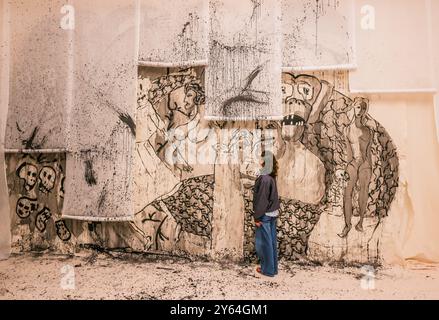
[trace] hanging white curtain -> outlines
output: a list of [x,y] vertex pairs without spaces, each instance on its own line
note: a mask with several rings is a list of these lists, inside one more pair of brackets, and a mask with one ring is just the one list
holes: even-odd
[[280,0],[243,1],[229,0],[210,0],[209,65],[207,69],[206,82],[207,101],[206,118],[213,120],[236,120],[277,119],[282,116],[281,89],[281,9]]
[[437,137],[439,142],[439,39],[437,36],[439,33],[439,19],[433,19],[433,17],[439,17],[439,1],[431,1],[431,6],[430,15],[432,23],[432,35],[437,35],[432,37],[433,41],[433,54],[434,74],[435,86],[436,90],[435,101],[435,111],[436,123]]
[[68,70],[67,65],[67,57],[68,41],[67,32],[60,27],[61,14],[60,9],[66,1],[56,0],[42,0],[40,1],[10,1],[10,63],[10,97],[6,136],[6,147],[13,149],[25,148],[48,149],[65,147],[65,134],[67,102],[66,98]]
[[355,67],[354,37],[354,8],[352,0],[335,1],[333,0],[322,0],[318,1],[314,0],[282,0],[282,27],[283,39],[282,62],[285,69],[302,70],[343,69],[351,69]]
[[75,27],[73,43],[71,50],[74,83],[71,109],[69,113],[68,137],[67,172],[63,217],[101,221],[120,220],[129,220],[133,218],[133,207],[131,182],[132,156],[135,138],[135,116],[137,77],[137,66],[136,37],[137,31],[136,18],[137,10],[136,1],[101,0],[97,1],[76,0],[72,3],[75,8]]
[[8,187],[6,179],[4,144],[4,137],[6,122],[6,118],[8,107],[8,103],[9,77],[8,73],[9,59],[9,55],[7,51],[9,47],[9,39],[8,12],[6,6],[6,0],[0,0],[0,84],[0,260],[8,257],[11,250],[11,228],[10,211],[8,195]]
[[425,92],[434,91],[431,40],[433,35],[431,29],[431,20],[428,7],[430,0],[356,0],[356,43],[358,69],[350,73],[350,83],[352,92]]
[[167,66],[171,65],[175,66],[182,65],[207,64],[208,10],[208,1],[204,0],[189,0],[176,2],[172,1],[152,0],[141,0],[139,21],[140,25],[139,52],[139,60],[143,63],[149,66]]

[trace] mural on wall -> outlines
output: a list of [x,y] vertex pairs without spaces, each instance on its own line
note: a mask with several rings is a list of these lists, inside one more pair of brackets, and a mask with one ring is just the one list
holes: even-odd
[[[184,241],[201,243],[201,247],[210,247],[211,241],[213,205],[213,192],[215,183],[213,163],[200,164],[196,154],[215,146],[209,143],[209,137],[214,128],[204,119],[205,97],[203,85],[204,68],[173,69],[155,68],[140,68],[139,73],[138,104],[138,132],[136,147],[138,164],[142,170],[135,183],[138,187],[136,195],[140,202],[150,197],[151,201],[141,202],[141,206],[135,215],[134,229],[145,235],[150,242],[148,249],[156,250],[171,249],[181,246],[186,247]],[[190,155],[191,144],[196,152]],[[154,191],[150,186],[154,184]],[[183,236],[186,240],[181,240]]]
[[[353,1],[307,0],[290,1],[247,0],[243,1],[225,0],[190,0],[179,6],[177,10],[170,10],[157,1],[127,1],[126,6],[115,0],[98,3],[78,3],[74,49],[58,26],[58,11],[46,0],[44,5],[17,3],[12,6],[13,17],[31,8],[35,16],[23,24],[18,18],[13,20],[12,52],[17,60],[11,74],[11,103],[8,116],[6,145],[12,149],[69,148],[68,154],[16,154],[7,156],[8,176],[15,245],[26,237],[34,247],[47,248],[55,243],[73,248],[79,244],[89,243],[101,246],[140,250],[184,251],[193,254],[206,253],[218,238],[212,231],[223,228],[225,219],[214,216],[214,206],[219,214],[244,215],[244,256],[253,257],[254,229],[251,215],[254,172],[243,166],[241,173],[242,188],[230,182],[232,176],[238,180],[236,171],[215,165],[218,150],[233,153],[236,143],[252,137],[252,129],[260,129],[264,135],[254,148],[272,141],[281,167],[281,174],[278,179],[281,206],[279,222],[279,247],[281,256],[290,259],[305,255],[309,246],[309,238],[323,214],[334,216],[340,221],[339,230],[329,230],[336,238],[347,240],[352,233],[363,234],[378,226],[387,215],[398,185],[398,160],[394,144],[384,128],[368,112],[369,101],[361,97],[348,97],[332,82],[311,74],[281,74],[281,66],[337,66],[353,64],[350,10]],[[137,58],[155,63],[168,62],[209,62],[209,67],[178,68],[136,67]],[[76,73],[72,77],[55,66],[66,66],[67,50]],[[135,56],[137,9],[141,23],[139,57]],[[223,200],[229,192],[239,194],[245,208]],[[218,144],[219,131],[231,128],[235,138]],[[42,39],[50,32],[51,36],[42,42],[28,32],[36,28]],[[138,80],[136,116],[131,100]],[[47,56],[48,42],[55,42],[56,52]],[[206,120],[206,116],[211,119],[228,119],[227,124]],[[107,26],[124,25],[122,29],[102,28],[102,23]],[[224,198],[214,197],[214,191],[221,192],[225,189]],[[85,221],[64,220],[61,215],[65,216]],[[269,122],[278,114],[282,120]],[[71,98],[74,107],[64,105]],[[72,118],[66,123],[66,109]],[[69,192],[64,200],[64,184]],[[220,234],[224,243],[230,239]],[[26,55],[30,50],[38,55]]]
[[[395,146],[387,132],[368,112],[369,101],[361,97],[351,98],[336,90],[334,84],[310,74],[282,74],[284,115],[283,121],[264,120],[242,124],[229,122],[234,136],[224,145],[219,146],[217,138],[223,123],[204,120],[204,68],[139,68],[138,99],[134,182],[136,211],[134,221],[115,223],[91,223],[61,219],[65,176],[64,169],[65,157],[61,154],[30,154],[8,158],[10,197],[14,210],[16,228],[27,224],[32,244],[51,243],[55,238],[64,243],[91,243],[106,247],[123,247],[143,251],[177,251],[195,254],[206,254],[212,247],[212,240],[215,180],[223,177],[214,175],[218,148],[234,149],[233,144],[245,142],[251,144],[253,149],[269,146],[273,148],[280,165],[278,186],[281,203],[278,230],[280,256],[290,260],[307,255],[310,235],[323,214],[332,215],[339,220],[339,230],[327,230],[341,239],[347,239],[352,232],[364,233],[366,228],[373,232],[387,215],[398,185],[398,159]],[[254,224],[251,217],[254,176],[254,169],[241,160],[241,189],[244,205],[244,257],[254,259]],[[252,129],[259,129],[263,134],[255,140]],[[92,166],[88,175],[92,184]],[[203,162],[206,157],[212,161]]]
[[[8,172],[8,180],[10,196],[11,209],[15,211],[12,220],[13,225],[23,226],[27,227],[26,235],[31,241],[30,249],[35,247],[42,248],[51,247],[53,240],[58,239],[64,242],[68,241],[72,238],[71,229],[71,222],[61,218],[62,207],[64,194],[65,168],[65,154],[45,154],[41,153],[37,154],[24,154],[17,157],[7,156]],[[19,234],[13,232],[13,236],[24,236]]]
[[[259,126],[263,128],[276,128],[278,140],[274,147],[280,163],[279,192],[281,199],[281,206],[278,226],[279,232],[279,254],[286,257],[303,256],[307,251],[309,237],[321,214],[336,214],[341,210],[343,219],[338,237],[345,238],[352,232],[353,216],[358,216],[355,226],[356,232],[363,232],[364,219],[371,218],[374,222],[375,229],[387,215],[398,185],[398,159],[395,146],[387,132],[368,112],[369,101],[361,97],[352,99],[334,89],[333,85],[312,75],[283,73],[283,87],[285,115],[281,123],[271,122]],[[323,192],[320,198],[308,203],[294,198],[285,197],[284,185],[294,181],[295,177],[288,178],[284,173],[293,163],[282,163],[283,158],[287,156],[286,150],[302,146],[313,154],[323,167],[322,179],[316,183],[323,183]],[[244,183],[246,208],[245,239],[245,255],[250,258],[254,253],[254,224],[250,216],[252,210],[251,203],[251,183]],[[311,167],[307,170],[318,170],[318,166]],[[314,193],[318,189],[309,191]]]

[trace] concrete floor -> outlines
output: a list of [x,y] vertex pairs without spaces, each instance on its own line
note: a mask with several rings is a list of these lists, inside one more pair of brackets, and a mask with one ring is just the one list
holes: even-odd
[[192,261],[183,258],[120,254],[111,256],[107,254],[88,251],[74,257],[54,255],[49,253],[13,255],[10,259],[0,262],[0,299],[236,299],[439,299],[439,266],[413,264],[406,267],[379,268],[367,276],[368,269],[363,267],[317,266],[305,263],[281,263],[279,275],[273,279],[255,274],[253,265]]

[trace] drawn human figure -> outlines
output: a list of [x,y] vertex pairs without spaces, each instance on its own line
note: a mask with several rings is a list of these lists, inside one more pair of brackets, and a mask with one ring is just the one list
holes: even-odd
[[[186,171],[192,171],[193,168],[188,164],[185,154],[181,154],[181,150],[180,145],[188,138],[190,130],[195,130],[201,119],[200,112],[200,107],[204,102],[205,98],[204,91],[200,84],[195,81],[184,84],[184,94],[183,105],[179,105],[176,101],[172,101],[163,113],[158,112],[165,124],[163,131],[159,129],[152,142],[155,152],[160,159],[170,167],[181,172]],[[201,139],[197,138],[193,142],[198,143]],[[172,157],[167,156],[167,153],[172,155]]]
[[[205,97],[201,78],[192,70],[186,70],[160,77],[153,80],[148,92],[149,102],[151,106],[149,117],[155,120],[146,139],[148,147],[148,158],[150,162],[163,164],[161,172],[150,170],[149,162],[145,160],[148,172],[155,172],[150,176],[163,180],[164,176],[173,176],[175,185],[161,186],[155,198],[149,201],[135,214],[135,221],[132,225],[136,232],[141,233],[144,237],[149,239],[148,248],[158,250],[174,250],[176,245],[184,238],[185,245],[204,245],[210,241],[211,235],[211,218],[213,210],[214,166],[212,162],[198,162],[199,149],[213,147],[208,140],[214,129],[204,117],[204,109]],[[189,159],[189,143],[194,147],[196,154],[196,159]]]
[[366,119],[368,108],[368,101],[363,98],[355,98],[352,105],[354,116],[346,131],[346,135],[348,143],[347,154],[347,165],[345,170],[347,175],[348,180],[345,189],[343,202],[345,202],[343,208],[345,220],[345,225],[343,231],[338,235],[343,238],[347,236],[350,230],[352,225],[351,221],[353,213],[353,192],[357,182],[359,186],[358,203],[360,219],[355,227],[357,231],[363,231],[363,222],[367,207],[368,195],[368,189],[372,174],[372,162],[370,149],[372,143],[373,133],[366,123]]

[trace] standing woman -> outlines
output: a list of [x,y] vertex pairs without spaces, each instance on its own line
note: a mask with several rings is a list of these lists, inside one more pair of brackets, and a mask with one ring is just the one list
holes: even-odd
[[253,214],[256,226],[255,241],[256,252],[261,262],[261,267],[256,268],[258,273],[272,277],[278,273],[277,233],[276,228],[278,212],[280,207],[276,181],[278,168],[278,164],[273,154],[269,151],[264,151],[261,155],[260,164],[262,168],[260,174],[255,183],[254,189],[253,206],[254,214]]

